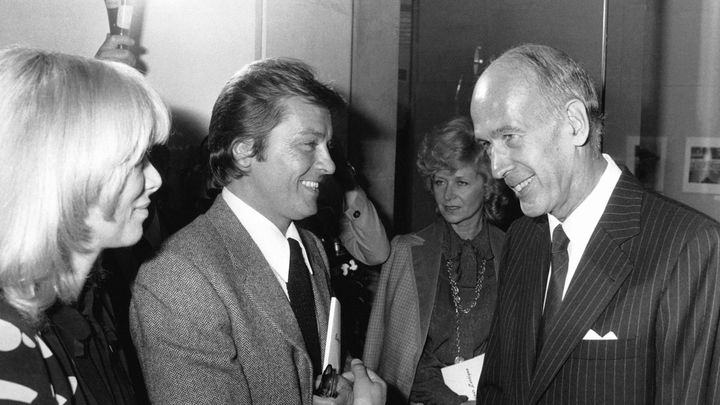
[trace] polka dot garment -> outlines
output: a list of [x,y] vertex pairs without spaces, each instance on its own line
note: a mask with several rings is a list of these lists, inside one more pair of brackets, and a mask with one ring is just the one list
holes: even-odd
[[77,380],[71,371],[66,369],[39,335],[38,331],[22,318],[18,312],[0,299],[0,402],[9,401],[21,404],[56,404],[60,405],[70,403],[77,390]]

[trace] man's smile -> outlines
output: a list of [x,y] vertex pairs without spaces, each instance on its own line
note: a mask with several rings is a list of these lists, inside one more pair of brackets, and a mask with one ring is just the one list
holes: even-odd
[[315,181],[307,180],[302,180],[301,183],[304,186],[316,192],[318,191],[319,187],[319,182]]
[[512,185],[508,184],[508,185],[516,194],[520,194],[529,184],[531,184],[535,177],[535,175],[533,175],[518,183],[514,185]]

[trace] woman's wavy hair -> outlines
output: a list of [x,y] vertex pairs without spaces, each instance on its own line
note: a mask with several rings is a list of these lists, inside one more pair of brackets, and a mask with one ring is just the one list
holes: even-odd
[[502,220],[505,208],[509,201],[507,195],[502,192],[498,181],[491,174],[490,160],[485,149],[474,137],[472,122],[466,117],[456,117],[435,127],[425,135],[421,143],[417,157],[417,166],[420,173],[424,178],[427,189],[432,192],[432,181],[435,174],[443,170],[455,171],[468,164],[473,165],[484,180],[485,188],[483,207],[483,216],[494,223],[498,223]]
[[131,170],[144,159],[150,147],[167,139],[170,127],[169,113],[161,98],[137,71],[122,64],[33,49],[15,47],[0,51],[0,163],[0,189],[3,193],[0,204],[0,296],[32,322],[40,321],[43,311],[56,301],[71,302],[77,298],[85,281],[72,267],[73,255],[88,253],[92,234],[85,221],[91,206],[99,206],[107,219],[113,219],[120,194]]

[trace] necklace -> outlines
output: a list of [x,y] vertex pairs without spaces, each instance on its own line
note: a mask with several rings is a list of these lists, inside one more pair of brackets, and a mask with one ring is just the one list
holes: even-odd
[[[460,313],[467,315],[477,304],[483,285],[486,267],[486,260],[481,258],[480,267],[480,271],[476,271],[476,281],[474,289],[474,295],[473,299],[467,307],[462,307],[462,300],[459,293],[459,288],[456,281],[453,276],[454,259],[447,259],[445,265],[450,285],[450,291],[452,300],[454,305],[456,333],[456,356],[454,360],[455,364],[457,364],[464,361],[464,358],[460,356],[460,343],[461,339],[460,328]],[[458,259],[458,269],[460,265],[460,263]]]

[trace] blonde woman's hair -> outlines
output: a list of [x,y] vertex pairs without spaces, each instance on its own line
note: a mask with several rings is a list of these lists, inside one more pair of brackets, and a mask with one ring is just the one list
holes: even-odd
[[91,235],[85,222],[90,206],[98,205],[107,219],[113,218],[120,193],[133,167],[143,161],[149,148],[167,139],[170,126],[169,113],[160,97],[137,71],[122,64],[27,48],[11,48],[0,51],[0,186],[3,194],[0,198],[0,284],[2,298],[32,322],[39,321],[43,311],[56,301],[71,302],[77,298],[85,281],[71,266],[72,253],[87,253]]
[[432,182],[435,175],[442,170],[454,172],[466,165],[472,165],[483,179],[485,186],[483,206],[483,215],[492,222],[499,223],[504,216],[504,211],[509,202],[508,196],[503,193],[500,183],[492,175],[490,159],[484,147],[475,140],[472,121],[467,117],[463,116],[453,118],[436,126],[424,136],[419,147],[416,163],[420,174],[424,178],[427,189],[432,192],[433,188]]

